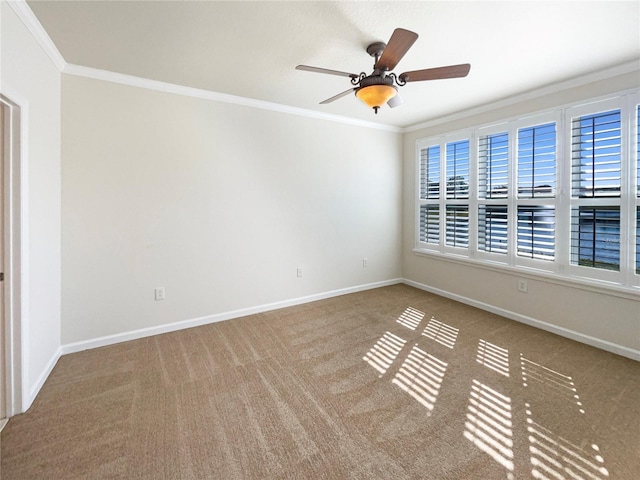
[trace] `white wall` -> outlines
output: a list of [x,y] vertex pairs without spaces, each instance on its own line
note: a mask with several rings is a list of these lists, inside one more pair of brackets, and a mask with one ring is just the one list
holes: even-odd
[[[62,301],[62,342],[69,344],[229,312],[401,277],[401,134],[265,110],[181,96],[63,74],[62,89],[62,239],[63,286]],[[165,301],[154,301],[154,287],[166,287]],[[296,267],[303,267],[303,278],[296,278]],[[367,257],[370,266],[362,268],[362,257]]]
[[638,87],[639,73],[633,72],[512,105],[405,134],[404,140],[403,209],[404,213],[403,242],[403,275],[405,279],[472,304],[480,305],[542,327],[629,356],[640,358],[640,298],[623,298],[602,292],[560,285],[535,278],[528,279],[528,294],[517,292],[517,279],[519,275],[495,271],[416,254],[412,251],[415,245],[415,143],[417,139],[477,126],[615,92]]
[[27,103],[26,108],[22,109],[26,133],[26,155],[23,159],[23,182],[24,234],[23,242],[26,247],[23,255],[23,309],[22,313],[23,347],[24,406],[28,407],[57,359],[60,346],[61,276],[60,251],[61,192],[60,151],[60,88],[61,74],[6,2],[1,2],[1,65],[0,90],[13,100]]

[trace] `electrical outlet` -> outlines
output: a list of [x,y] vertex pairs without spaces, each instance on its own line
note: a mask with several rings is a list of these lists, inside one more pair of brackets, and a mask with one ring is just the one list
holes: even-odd
[[527,293],[528,291],[528,287],[527,280],[523,279],[518,279],[518,291],[522,292],[523,293]]
[[165,288],[163,287],[157,287],[159,288],[155,288],[155,300],[157,301],[166,299],[165,298]]
[[367,258],[363,258],[362,263],[363,268],[366,267],[368,267],[368,260]]
[[298,267],[297,270],[297,277],[302,277],[303,275],[303,271],[302,267]]

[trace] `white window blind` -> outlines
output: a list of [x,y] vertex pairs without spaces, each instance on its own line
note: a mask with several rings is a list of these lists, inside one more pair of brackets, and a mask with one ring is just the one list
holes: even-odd
[[594,207],[580,206],[572,208],[572,230],[571,237],[572,241],[571,256],[572,263],[578,265],[618,271],[620,267],[620,208],[615,206],[606,206]]
[[572,193],[574,197],[589,198],[605,196],[619,196],[621,184],[621,110],[614,110],[580,117],[573,120],[572,133]]
[[575,265],[605,270],[619,271],[621,250],[620,237],[620,200],[622,181],[622,118],[620,109],[613,109],[580,116],[572,119],[571,140],[572,148],[571,193],[574,199],[571,211],[571,263]]
[[636,166],[636,170],[637,174],[636,176],[637,180],[636,184],[636,196],[640,199],[640,104],[636,108]]
[[496,134],[482,136],[479,141],[478,164],[478,172],[479,194],[479,198],[503,198],[507,197],[508,191],[508,166],[509,162],[508,149],[508,131]]
[[545,197],[551,198],[555,196],[556,188],[556,122],[551,122],[518,129],[517,168],[518,199],[517,214],[517,252],[518,256],[543,260],[555,260],[555,205],[532,205],[524,200]]
[[[640,201],[640,105],[637,105],[635,110],[636,114],[636,174],[636,204]],[[640,205],[636,205],[636,231],[635,270],[636,275],[640,275]]]
[[537,270],[562,277],[600,281],[626,288],[640,289],[640,90],[557,109],[418,141],[416,173],[416,250],[441,256],[455,255],[456,261],[466,257],[471,262],[486,263],[492,267],[531,272]]
[[519,206],[517,216],[517,249],[518,255],[529,258],[534,258],[546,260],[553,260],[555,252],[555,209],[551,206]]
[[640,205],[636,209],[636,246],[635,273],[640,275]]
[[420,205],[420,241],[425,243],[438,244],[440,239],[439,230],[439,205],[437,204]]
[[555,195],[556,183],[556,127],[555,122],[526,128],[518,130],[518,160],[517,164],[518,174],[518,198],[550,197]]
[[455,247],[468,247],[469,243],[469,210],[468,206],[456,205],[447,205],[446,210],[446,244]]
[[496,206],[490,205],[480,205],[478,216],[478,248],[486,252],[507,254],[508,238],[508,209],[506,205],[500,205]]
[[446,197],[449,199],[455,199],[468,198],[469,194],[469,140],[463,140],[461,141],[448,143],[446,147]]
[[439,144],[422,149],[420,152],[421,157],[420,162],[421,199],[434,199],[439,197],[440,181],[440,149]]

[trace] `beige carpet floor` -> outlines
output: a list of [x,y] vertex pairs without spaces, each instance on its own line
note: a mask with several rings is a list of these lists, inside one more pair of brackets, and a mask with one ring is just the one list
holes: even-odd
[[64,356],[61,358],[28,413],[12,418],[1,435],[2,479],[448,479],[578,479],[595,480],[640,479],[640,363],[583,345],[404,285],[396,285]]

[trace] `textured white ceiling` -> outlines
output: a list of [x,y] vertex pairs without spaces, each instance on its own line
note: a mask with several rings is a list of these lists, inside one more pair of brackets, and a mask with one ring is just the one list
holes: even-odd
[[[385,1],[322,2],[232,1],[31,1],[27,2],[65,59],[69,63],[332,114],[404,127],[634,60],[640,58],[640,1],[471,1],[407,2]],[[297,71],[294,66],[303,64],[356,73],[371,72],[373,61],[364,48],[374,41],[387,41],[397,26],[419,33],[418,40],[397,67],[396,72],[470,62],[472,70],[467,78],[412,83],[399,89],[406,104],[392,110],[385,107],[376,115],[351,94],[325,106],[318,102],[350,88],[349,78]]]

